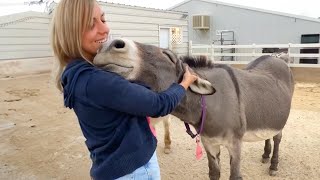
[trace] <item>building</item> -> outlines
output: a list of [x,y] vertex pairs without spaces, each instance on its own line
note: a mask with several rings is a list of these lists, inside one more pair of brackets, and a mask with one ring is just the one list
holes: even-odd
[[0,17],[0,60],[15,59],[37,58],[44,57],[51,57],[52,53],[51,49],[49,45],[49,28],[50,16],[44,13],[28,11],[30,12],[27,12],[10,15]]
[[[206,0],[187,0],[176,5],[168,10],[164,10],[101,2],[104,11],[111,30],[112,37],[121,37],[128,38],[143,43],[150,44],[165,48],[169,48],[179,55],[184,55],[188,54],[190,40],[195,44],[214,44],[218,45],[239,44],[273,44],[302,43],[319,43],[320,25],[320,19],[311,18],[259,9],[214,1]],[[49,45],[49,27],[51,18],[51,14],[40,13],[36,12],[27,12],[0,17],[0,56],[0,60],[9,59],[48,57],[52,57],[52,52]],[[303,53],[319,53],[319,48],[298,48],[294,50]],[[317,59],[304,58],[298,62],[316,63],[320,63]],[[49,6],[48,12],[53,12],[56,3],[52,2]],[[260,52],[270,52],[278,49],[266,48]],[[234,48],[228,50],[234,52]]]
[[[271,11],[237,5],[208,0],[186,0],[170,8],[170,10],[174,10],[188,12],[189,17],[189,36],[192,41],[205,44],[214,42],[219,44],[221,39],[221,33],[228,35],[229,33],[228,39],[232,40],[237,44],[253,44],[251,43],[262,44],[301,43],[301,39],[302,35],[320,34],[320,19],[306,17]],[[203,17],[206,22],[196,24],[199,20],[199,19],[195,17],[199,15],[200,21]],[[234,32],[234,38],[230,37]]]
[[[320,19],[312,18],[289,14],[254,8],[208,0],[186,0],[170,8],[172,10],[188,12],[189,26],[189,39],[198,44],[216,44],[220,45],[239,44],[283,44],[294,43],[298,44],[303,43],[319,43],[320,25]],[[295,51],[301,51],[301,53],[319,53],[319,48],[312,48],[310,49],[296,49]],[[302,59],[302,62],[313,62],[318,59]],[[261,51],[272,51],[272,49],[261,49]]]
[[[153,45],[165,48],[169,48],[179,55],[188,53],[188,21],[186,13],[173,11],[162,10],[125,5],[101,2],[102,7],[106,14],[106,18],[113,37],[119,37],[128,38],[139,42]],[[0,60],[13,59],[19,59],[45,57],[52,57],[52,52],[49,43],[49,28],[52,13],[49,14],[36,12],[26,12],[0,17],[0,53]],[[53,11],[56,4],[54,2],[49,5],[49,12]]]
[[111,35],[117,37],[122,37],[130,39],[139,42],[153,45],[164,48],[168,48],[174,51],[177,55],[188,54],[188,24],[187,13],[179,12],[175,11],[163,10],[133,6],[124,5],[111,3],[106,3],[100,2],[106,14],[106,18],[110,28],[111,28]]

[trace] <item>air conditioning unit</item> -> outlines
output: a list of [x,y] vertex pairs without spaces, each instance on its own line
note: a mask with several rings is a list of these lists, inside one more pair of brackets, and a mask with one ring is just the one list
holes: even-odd
[[210,29],[210,16],[206,15],[195,15],[197,16],[193,16],[193,29],[197,29],[204,30]]

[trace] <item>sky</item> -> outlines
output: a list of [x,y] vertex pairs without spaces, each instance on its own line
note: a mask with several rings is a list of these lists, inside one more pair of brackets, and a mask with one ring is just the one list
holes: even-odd
[[[260,0],[218,0],[222,2],[234,4],[263,9],[275,11],[304,16],[316,18],[320,17],[320,0]],[[34,0],[0,0],[0,16],[32,10],[32,11],[45,12],[45,4],[41,5],[26,5],[25,2],[29,2]],[[110,2],[131,5],[146,7],[161,9],[166,9],[175,5],[185,0],[106,0]],[[51,0],[44,0],[47,1],[53,1]],[[59,0],[54,1],[59,2]]]

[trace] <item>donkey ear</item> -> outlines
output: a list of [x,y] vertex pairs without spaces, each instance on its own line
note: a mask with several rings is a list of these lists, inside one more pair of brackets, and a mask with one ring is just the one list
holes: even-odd
[[211,95],[215,93],[216,91],[216,90],[209,81],[203,79],[199,77],[198,78],[194,83],[189,86],[192,92],[203,95]]

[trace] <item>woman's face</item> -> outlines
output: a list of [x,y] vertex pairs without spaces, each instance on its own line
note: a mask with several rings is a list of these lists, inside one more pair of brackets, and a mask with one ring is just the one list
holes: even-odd
[[93,24],[89,25],[92,26],[84,32],[82,36],[82,48],[85,54],[83,55],[87,58],[91,61],[92,61],[97,52],[97,51],[101,46],[103,42],[107,41],[108,36],[109,32],[109,28],[105,20],[104,13],[100,7],[96,2],[94,7],[93,14]]

